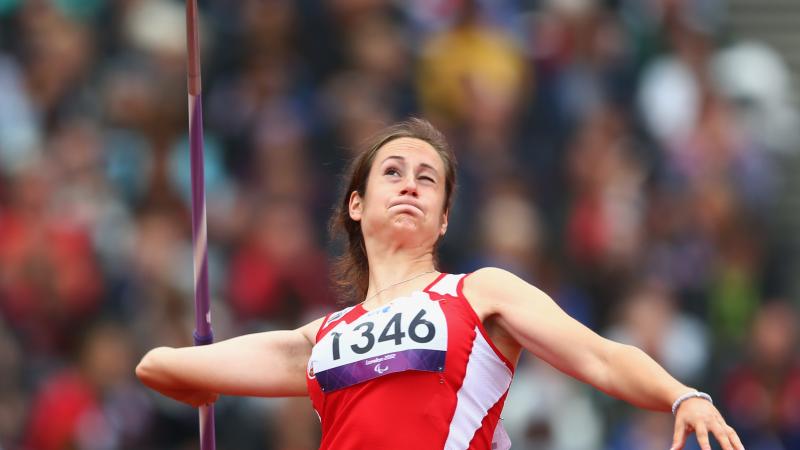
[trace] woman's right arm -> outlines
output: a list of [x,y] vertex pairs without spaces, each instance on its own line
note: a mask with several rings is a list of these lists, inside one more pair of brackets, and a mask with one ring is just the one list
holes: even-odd
[[307,363],[311,353],[315,335],[323,319],[319,319],[297,329],[250,334],[203,346],[176,348],[162,347],[156,348],[147,353],[136,368],[136,374],[145,385],[165,395],[194,406],[213,402],[219,394],[230,395],[276,397],[281,396],[307,396],[306,375]]

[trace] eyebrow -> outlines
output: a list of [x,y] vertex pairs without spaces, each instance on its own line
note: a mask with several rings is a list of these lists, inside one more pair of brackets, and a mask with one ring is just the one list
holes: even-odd
[[[382,161],[382,164],[386,162],[387,160],[394,159],[399,160],[405,162],[405,158],[402,156],[396,155],[392,155],[387,157]],[[420,163],[420,166],[431,170],[436,174],[438,175],[438,170],[437,172],[436,168],[429,164],[425,163]]]

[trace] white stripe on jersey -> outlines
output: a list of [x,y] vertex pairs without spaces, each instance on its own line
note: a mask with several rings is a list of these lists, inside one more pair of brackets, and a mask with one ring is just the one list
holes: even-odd
[[437,293],[442,295],[458,296],[457,288],[459,281],[466,275],[462,274],[447,274],[438,281],[435,285],[430,287],[428,291]]
[[457,394],[457,405],[444,448],[446,450],[458,450],[467,449],[472,439],[490,408],[495,405],[505,392],[509,389],[512,379],[512,373],[505,363],[501,360],[483,336],[477,326],[475,330],[476,335],[467,365],[465,377],[462,385]]

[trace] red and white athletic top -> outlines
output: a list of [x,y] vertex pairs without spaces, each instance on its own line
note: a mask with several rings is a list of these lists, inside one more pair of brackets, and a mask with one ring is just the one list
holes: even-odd
[[317,335],[308,366],[307,380],[310,397],[323,425],[321,449],[344,450],[417,450],[506,449],[510,447],[507,436],[498,422],[515,368],[491,342],[480,320],[462,292],[465,275],[442,274],[422,291],[398,298],[378,309],[366,311],[361,304],[327,315]]

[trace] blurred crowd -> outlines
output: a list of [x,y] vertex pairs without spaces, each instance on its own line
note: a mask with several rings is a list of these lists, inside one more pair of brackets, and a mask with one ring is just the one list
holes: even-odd
[[[605,336],[643,348],[683,382],[709,392],[750,450],[800,450],[799,290],[793,277],[799,268],[791,199],[800,194],[790,176],[800,165],[800,122],[791,77],[781,57],[765,45],[730,35],[724,0],[201,0],[210,280],[215,338],[297,326],[338,307],[328,277],[329,258],[341,247],[327,238],[327,222],[339,190],[339,173],[363,140],[386,124],[413,115],[425,117],[445,131],[459,159],[459,188],[441,255],[442,270],[458,273],[489,265],[507,268],[549,293],[571,315]],[[150,347],[190,345],[194,320],[187,131],[184,4],[173,0],[0,0],[0,450],[199,449],[196,410],[148,392],[133,376],[135,363]],[[671,444],[672,416],[636,410],[563,376],[531,356],[522,358],[503,418],[516,450],[662,450]],[[318,443],[318,423],[308,400],[224,398],[217,403],[217,449],[310,450]]]

